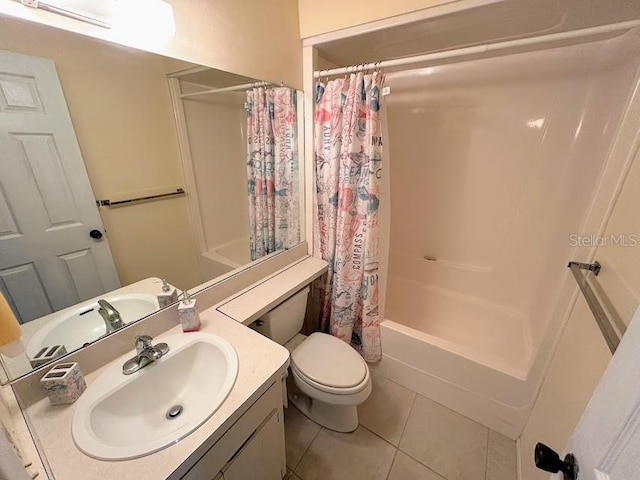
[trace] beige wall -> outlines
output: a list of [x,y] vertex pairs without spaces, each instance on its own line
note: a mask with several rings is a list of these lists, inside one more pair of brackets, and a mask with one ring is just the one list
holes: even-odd
[[521,437],[522,473],[522,480],[549,480],[549,474],[537,469],[533,461],[533,453],[536,442],[542,442],[559,451],[564,448],[611,356],[593,317],[583,298],[579,298],[554,356],[550,368]]
[[302,56],[298,23],[298,10],[296,0],[211,0],[204,1],[186,0],[167,0],[173,6],[176,28],[175,35],[170,37],[155,36],[146,33],[152,26],[152,21],[145,17],[139,17],[139,28],[134,31],[111,30],[83,23],[57,15],[23,6],[19,2],[0,0],[0,13],[24,18],[133,47],[251,77],[285,83],[296,88],[301,88],[302,80],[301,60]]
[[[547,480],[549,475],[534,468],[532,452],[536,442],[540,441],[561,451],[565,446],[611,357],[610,353],[594,320],[583,298],[579,297],[558,347],[530,417],[521,437],[523,480]],[[606,294],[607,298],[625,324],[629,323],[635,310],[640,302],[640,244],[636,246],[625,246],[609,245],[598,248],[595,258],[603,264],[603,270],[594,284]],[[640,217],[637,206],[640,189],[640,155],[639,151],[626,179],[607,226],[604,236],[624,234],[640,234]]]
[[[95,196],[99,199],[118,194],[160,187],[183,185],[178,147],[165,71],[165,59],[159,56],[110,45],[100,41],[44,26],[0,16],[0,45],[6,50],[53,59],[56,66]],[[195,246],[185,197],[123,207],[99,208],[122,285],[152,276],[165,277],[172,283],[183,288],[191,287],[201,282],[196,261]]]
[[451,2],[453,0],[397,0],[393,1],[385,0],[326,0],[322,1],[312,0],[298,0],[300,31],[301,38],[309,37],[390,17],[407,13],[426,8]]
[[625,235],[622,239],[626,244],[612,244],[598,249],[596,259],[604,266],[598,278],[599,282],[598,289],[606,295],[605,301],[615,308],[615,312],[623,323],[628,325],[640,302],[640,212],[638,208],[638,200],[640,196],[640,151],[625,181],[624,186],[607,226],[605,237],[610,236],[617,237],[621,234]]

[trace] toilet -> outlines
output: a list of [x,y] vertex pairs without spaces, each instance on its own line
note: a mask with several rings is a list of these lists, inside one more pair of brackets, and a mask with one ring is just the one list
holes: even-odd
[[290,402],[306,416],[317,423],[329,429],[340,432],[352,432],[358,427],[357,406],[365,401],[371,393],[371,379],[367,364],[355,350],[342,340],[324,333],[316,332],[307,337],[299,333],[303,325],[309,289],[306,287],[250,325],[253,329],[284,346],[290,351],[290,374],[287,380],[287,395]]

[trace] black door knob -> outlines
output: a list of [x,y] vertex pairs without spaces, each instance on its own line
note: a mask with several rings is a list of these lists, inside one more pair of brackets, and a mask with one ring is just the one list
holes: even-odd
[[92,238],[97,240],[102,238],[103,236],[102,232],[100,230],[94,229],[89,232],[89,236]]
[[535,465],[540,469],[552,473],[562,472],[564,476],[564,480],[576,480],[578,477],[578,466],[575,458],[573,454],[566,454],[564,461],[560,459],[559,455],[551,448],[541,443],[537,443],[534,454]]

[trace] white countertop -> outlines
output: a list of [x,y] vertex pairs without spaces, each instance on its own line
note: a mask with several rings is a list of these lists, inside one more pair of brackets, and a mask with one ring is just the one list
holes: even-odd
[[327,262],[313,257],[308,257],[290,265],[275,276],[256,283],[238,293],[217,306],[217,310],[231,318],[246,325],[248,325],[306,286],[327,271]]
[[[94,459],[80,452],[75,446],[71,432],[72,417],[75,409],[74,405],[62,406],[51,406],[47,398],[40,400],[25,410],[56,480],[79,480],[104,478],[122,480],[158,480],[168,478],[189,458],[189,466],[198,460],[189,457],[204,444],[207,448],[214,444],[224,433],[267,389],[285,373],[289,362],[289,354],[286,349],[217,311],[211,308],[201,313],[202,326],[200,331],[216,334],[230,342],[237,351],[239,362],[238,375],[235,384],[228,397],[214,414],[201,426],[179,442],[160,451],[137,459],[118,461],[104,461]],[[154,344],[164,336],[183,332],[179,325],[154,338]],[[103,366],[86,377],[87,385],[91,384],[107,366]],[[121,364],[131,356],[132,351],[113,361]],[[173,478],[178,478],[186,472],[186,464]]]

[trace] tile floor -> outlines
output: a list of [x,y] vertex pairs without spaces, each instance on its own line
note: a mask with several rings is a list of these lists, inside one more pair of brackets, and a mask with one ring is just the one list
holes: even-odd
[[321,427],[306,418],[291,405],[285,412],[286,449],[289,480],[516,480],[516,455],[515,442],[477,423],[377,374],[372,374],[373,388],[371,396],[359,409],[360,427],[352,434],[340,434]]

